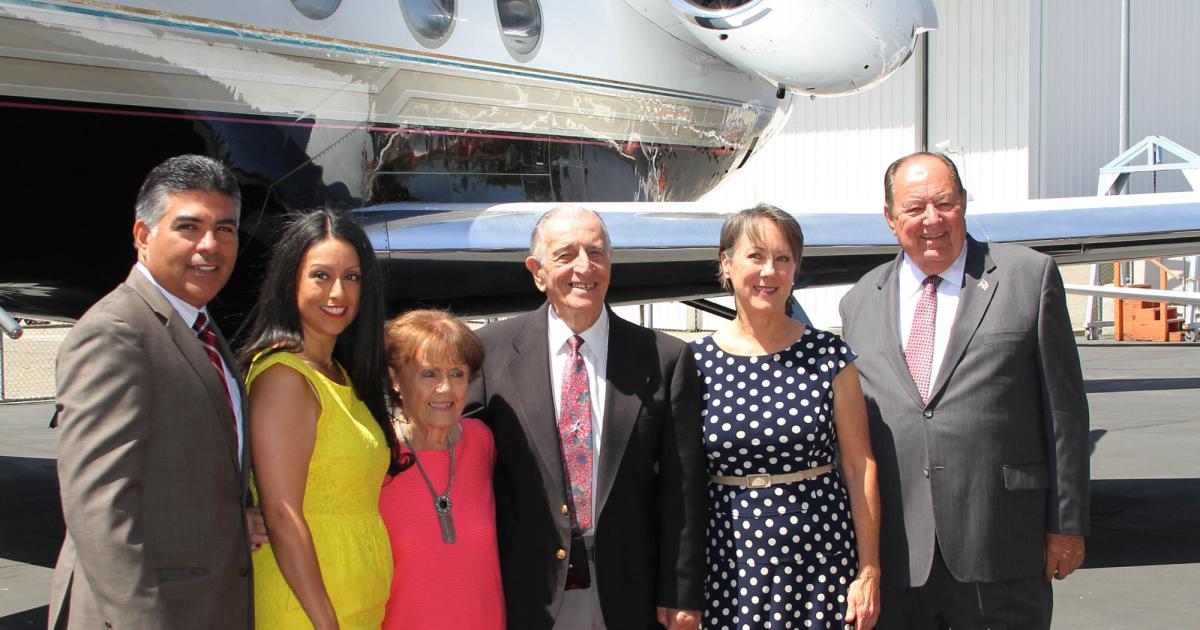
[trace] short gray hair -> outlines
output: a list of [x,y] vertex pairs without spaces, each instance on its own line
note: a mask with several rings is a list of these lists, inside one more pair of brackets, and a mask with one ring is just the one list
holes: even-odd
[[606,250],[610,255],[612,251],[611,240],[604,221],[596,212],[584,207],[564,204],[552,208],[540,217],[532,230],[530,239],[529,256],[541,262],[544,251],[544,245],[542,235],[543,226],[550,220],[562,214],[582,214],[592,216],[599,222]]
[[233,200],[235,208],[235,219],[240,222],[241,195],[236,178],[229,168],[216,160],[204,156],[188,154],[169,158],[152,169],[145,179],[139,191],[135,206],[135,218],[154,230],[167,211],[169,195],[194,191],[219,193]]

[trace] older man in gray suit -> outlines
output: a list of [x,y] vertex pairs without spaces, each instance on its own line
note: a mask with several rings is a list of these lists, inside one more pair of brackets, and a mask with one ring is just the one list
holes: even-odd
[[89,310],[64,340],[57,362],[58,471],[67,533],[52,580],[50,628],[247,628],[253,626],[248,535],[243,509],[249,467],[246,401],[235,362],[221,334],[209,320],[206,305],[227,282],[236,258],[240,193],[232,173],[219,163],[201,156],[181,156],[165,161],[150,172],[138,195],[133,235],[138,261],[126,280]]
[[883,514],[880,540],[884,581],[880,628],[1028,629],[1049,628],[1052,603],[1049,579],[1066,577],[1082,563],[1088,520],[1088,414],[1080,367],[1058,269],[1050,258],[1023,247],[974,241],[965,231],[966,195],[953,162],[941,154],[917,153],[895,161],[885,175],[885,217],[903,250],[899,257],[865,275],[840,303],[845,337],[859,355],[858,366],[870,414],[872,445],[878,461]]

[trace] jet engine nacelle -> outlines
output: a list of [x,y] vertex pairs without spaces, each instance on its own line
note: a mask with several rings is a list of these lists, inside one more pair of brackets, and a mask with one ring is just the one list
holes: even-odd
[[668,0],[686,29],[715,55],[744,70],[755,73],[776,84],[801,94],[834,95],[853,93],[875,85],[887,77],[907,60],[914,50],[916,35],[937,27],[937,16],[931,0]]

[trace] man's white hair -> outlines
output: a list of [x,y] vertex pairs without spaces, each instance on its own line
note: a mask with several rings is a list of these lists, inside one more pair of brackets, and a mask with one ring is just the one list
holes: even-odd
[[539,262],[543,262],[544,249],[543,226],[550,220],[561,215],[568,214],[586,215],[594,217],[600,225],[606,251],[611,255],[612,249],[611,240],[603,219],[595,212],[585,207],[565,204],[554,207],[542,215],[533,228],[530,239],[529,255]]

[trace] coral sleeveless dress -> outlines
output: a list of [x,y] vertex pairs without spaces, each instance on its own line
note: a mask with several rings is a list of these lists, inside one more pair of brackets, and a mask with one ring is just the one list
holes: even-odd
[[[277,352],[255,358],[247,376],[247,390],[252,391],[255,378],[273,365],[282,364],[304,375],[319,398],[322,411],[317,422],[317,436],[309,467],[304,499],[304,515],[311,532],[323,580],[342,630],[379,628],[384,616],[393,570],[389,538],[378,509],[380,489],[388,469],[389,453],[382,431],[363,402],[357,397],[344,370],[342,372],[346,385],[335,383],[289,352]],[[270,545],[265,545],[253,554],[254,570],[255,622],[259,628],[312,628],[312,624],[281,573]]]

